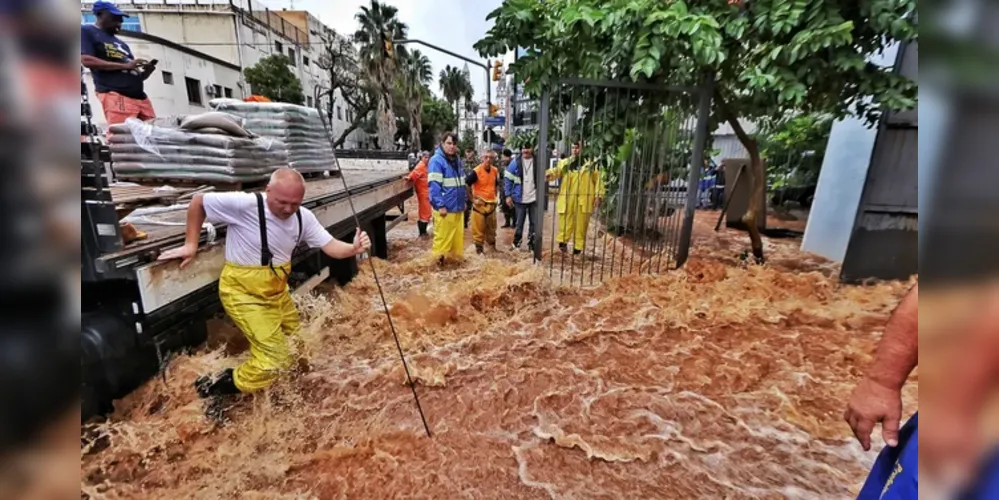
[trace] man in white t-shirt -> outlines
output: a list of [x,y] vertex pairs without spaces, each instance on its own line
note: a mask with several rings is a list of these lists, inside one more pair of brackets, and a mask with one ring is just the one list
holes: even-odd
[[227,224],[225,256],[226,262],[219,281],[219,296],[225,311],[250,342],[251,357],[237,368],[226,370],[214,378],[207,376],[199,378],[195,385],[200,396],[205,398],[259,390],[268,386],[293,364],[287,340],[290,335],[297,339],[299,324],[298,314],[290,295],[287,283],[293,252],[301,241],[313,248],[319,247],[326,255],[338,259],[353,257],[370,249],[369,236],[358,228],[352,245],[336,240],[320,223],[310,210],[300,207],[305,194],[305,183],[300,173],[284,167],[273,174],[264,194],[239,192],[198,194],[194,196],[187,210],[186,239],[184,246],[163,252],[158,260],[181,259],[180,268],[186,267],[196,256],[201,229],[206,220],[214,224]]

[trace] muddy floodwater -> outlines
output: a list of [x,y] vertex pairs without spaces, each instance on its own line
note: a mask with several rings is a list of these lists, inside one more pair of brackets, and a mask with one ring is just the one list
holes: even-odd
[[[172,359],[165,382],[157,377],[120,402],[108,421],[87,426],[82,451],[82,495],[86,498],[432,499],[845,498],[856,495],[876,452],[863,453],[841,417],[849,391],[871,358],[887,317],[908,283],[839,286],[833,265],[795,250],[801,241],[768,240],[769,264],[749,267],[738,258],[748,243],[740,232],[713,233],[713,213],[698,214],[692,259],[682,270],[616,279],[587,289],[555,286],[526,253],[492,252],[440,270],[427,257],[429,242],[415,237],[415,224],[403,223],[390,233],[391,260],[375,262],[434,437],[426,438],[405,379],[368,266],[344,289],[325,287],[299,301],[311,371],[291,374],[270,390],[236,401],[221,425],[207,419],[191,385],[198,375],[233,365],[245,355],[231,327],[217,328],[211,335],[235,339],[227,346]],[[906,416],[916,409],[916,376],[903,392]],[[501,247],[512,238],[501,228]]]

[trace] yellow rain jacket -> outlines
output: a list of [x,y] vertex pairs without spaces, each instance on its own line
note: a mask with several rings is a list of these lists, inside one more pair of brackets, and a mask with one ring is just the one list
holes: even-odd
[[574,156],[558,161],[556,166],[546,171],[546,177],[550,180],[561,179],[561,184],[556,205],[557,213],[563,214],[575,207],[581,213],[591,214],[594,210],[594,200],[605,198],[605,188],[600,171],[592,161],[586,161],[580,166],[573,168]]
[[546,171],[546,176],[549,180],[562,179],[556,206],[558,217],[558,228],[556,240],[560,245],[566,245],[571,242],[575,252],[582,252],[586,246],[586,237],[591,216],[594,210],[595,200],[605,198],[605,188],[600,171],[592,161],[585,161],[582,165],[574,164],[577,158],[571,157],[559,161],[556,166]]

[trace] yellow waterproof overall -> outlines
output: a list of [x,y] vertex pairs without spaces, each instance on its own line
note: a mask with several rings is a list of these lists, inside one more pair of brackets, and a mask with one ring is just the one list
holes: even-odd
[[460,259],[464,254],[464,213],[460,212],[456,213],[449,212],[446,216],[441,216],[438,211],[434,211],[433,215],[434,233],[432,251],[434,258],[444,257]]
[[278,266],[248,266],[225,263],[219,282],[219,296],[225,311],[249,341],[251,357],[234,370],[234,383],[241,392],[253,392],[270,386],[281,374],[292,366],[293,361],[288,344],[288,337],[293,337],[297,342],[300,325],[298,313],[289,292],[287,277],[291,270],[291,263]]
[[[300,326],[298,313],[291,297],[287,281],[291,270],[291,263],[273,265],[273,256],[268,245],[263,199],[258,192],[257,202],[261,247],[261,266],[240,265],[227,262],[222,271],[219,283],[219,296],[225,311],[249,341],[251,357],[234,370],[233,377],[236,387],[242,392],[252,392],[268,387],[285,371],[292,367],[293,361],[288,344],[288,337],[292,337],[301,352],[302,340],[298,335]],[[299,223],[299,242],[302,229],[300,211],[297,215]]]
[[576,160],[570,157],[559,161],[556,166],[546,171],[546,177],[550,180],[561,178],[561,182],[556,207],[558,218],[558,229],[555,241],[561,244],[572,243],[573,249],[581,251],[585,248],[588,225],[595,207],[595,200],[604,198],[605,189],[600,172],[591,162],[587,162],[575,170],[570,169],[571,162]]

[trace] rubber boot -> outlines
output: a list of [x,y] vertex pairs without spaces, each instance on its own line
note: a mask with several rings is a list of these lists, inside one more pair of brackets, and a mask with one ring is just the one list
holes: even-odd
[[418,228],[419,236],[424,237],[422,236],[427,236],[428,222],[419,221],[417,222]]
[[200,377],[195,381],[195,386],[198,393],[201,398],[208,398],[214,396],[220,396],[236,394],[240,392],[234,382],[233,373],[233,369],[227,369],[220,373],[214,380],[208,375]]
[[573,255],[579,256],[578,255],[582,254],[582,250],[576,249],[573,250]]
[[484,253],[484,249],[482,245],[475,245],[476,251],[477,254],[482,254]]
[[563,253],[566,253],[568,249],[566,243],[559,243],[559,251]]

